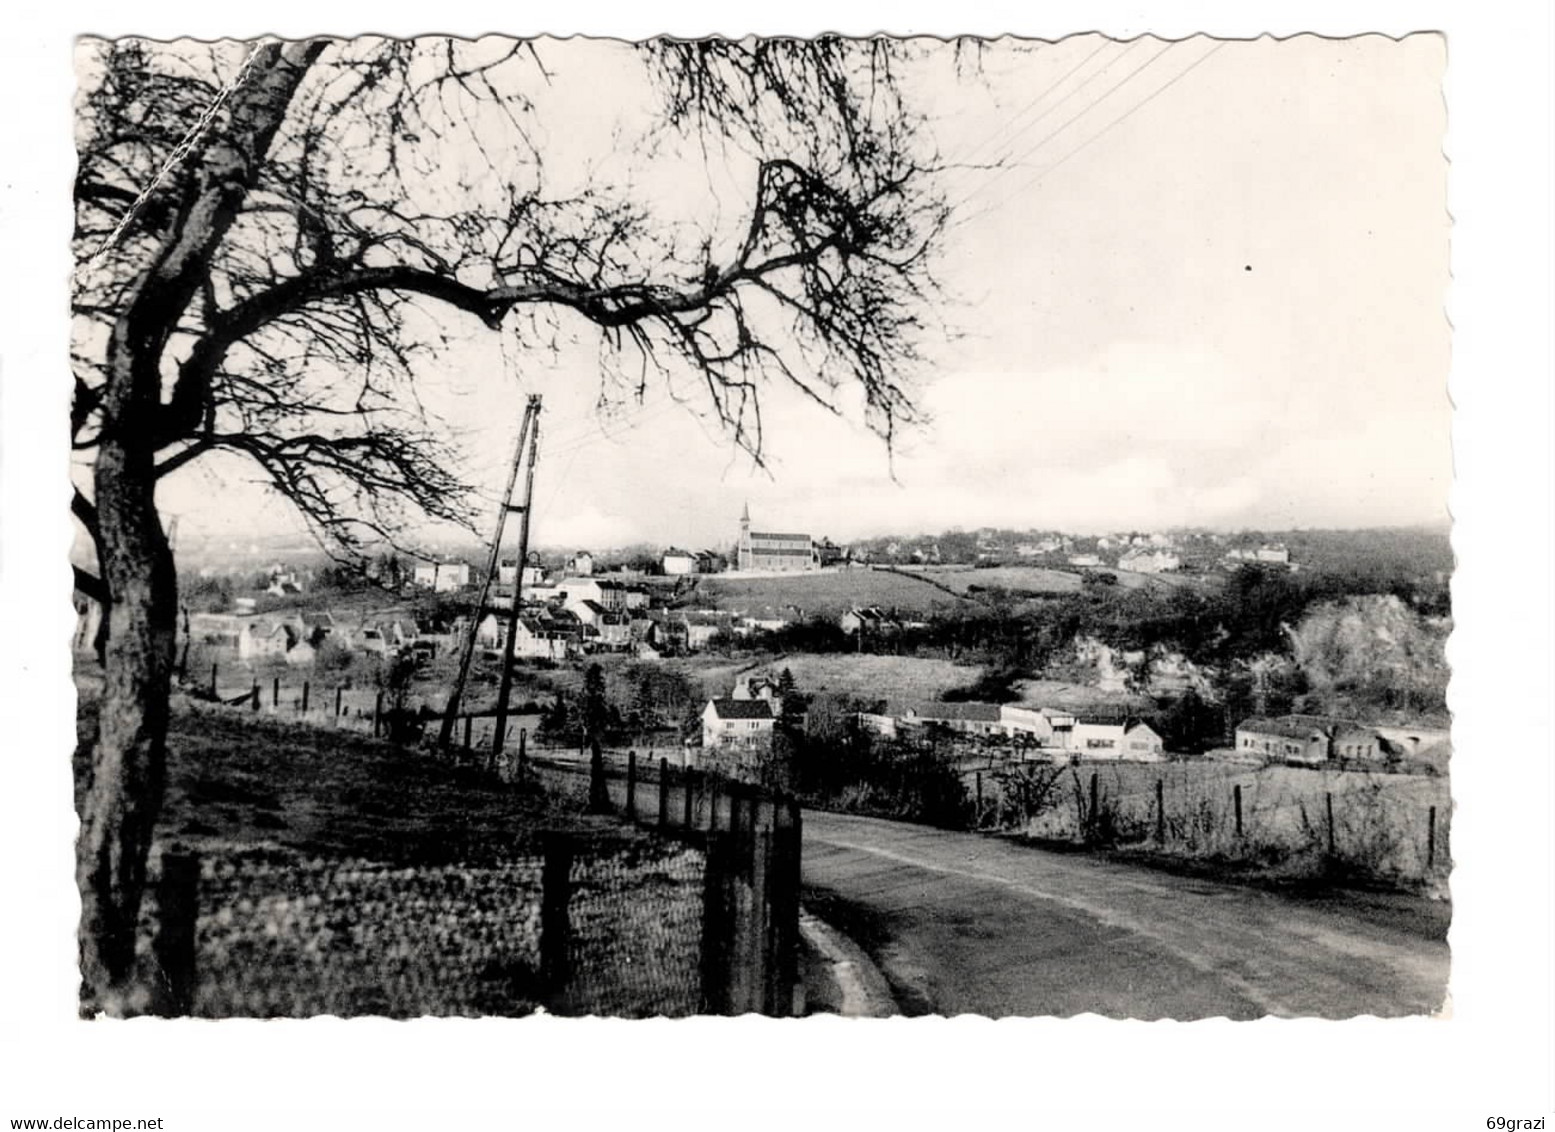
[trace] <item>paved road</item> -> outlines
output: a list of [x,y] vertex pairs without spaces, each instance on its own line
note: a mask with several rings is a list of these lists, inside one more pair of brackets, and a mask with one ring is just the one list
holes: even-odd
[[905,1013],[1066,1016],[1087,1012],[1137,1018],[1393,1016],[1436,1012],[1443,1006],[1449,965],[1448,947],[1411,917],[1346,904],[1295,900],[1275,893],[1176,876],[1079,855],[1049,853],[971,834],[949,833],[911,825],[806,811],[803,868],[809,906],[856,937],[883,968]]

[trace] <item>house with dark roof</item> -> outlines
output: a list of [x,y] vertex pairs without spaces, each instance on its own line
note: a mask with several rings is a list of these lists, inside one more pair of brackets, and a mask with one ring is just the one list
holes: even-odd
[[283,658],[299,638],[294,625],[288,621],[260,618],[246,621],[237,640],[239,657],[247,662]]
[[879,634],[899,631],[902,626],[898,621],[878,606],[870,606],[864,607],[854,606],[842,614],[839,619],[839,624],[844,632],[851,635],[863,631],[870,634]]
[[702,714],[703,748],[710,750],[722,749],[750,751],[770,748],[777,717],[770,702],[764,699],[736,699],[731,697],[710,699]]

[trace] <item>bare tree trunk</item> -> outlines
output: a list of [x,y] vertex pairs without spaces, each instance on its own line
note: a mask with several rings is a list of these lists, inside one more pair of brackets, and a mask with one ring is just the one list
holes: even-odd
[[[83,904],[79,935],[83,1013],[114,1009],[134,966],[136,929],[152,837],[163,794],[171,676],[176,649],[177,587],[172,553],[155,507],[156,455],[162,436],[162,357],[168,341],[254,183],[299,81],[324,44],[268,44],[257,51],[245,83],[229,100],[230,125],[196,152],[194,174],[171,229],[150,266],[133,288],[111,334],[101,404],[103,417],[94,473],[100,563],[108,598],[104,612],[108,633],[98,735],[77,850],[77,877]],[[194,403],[204,405],[205,393],[196,390]]]
[[112,599],[104,615],[109,624],[99,729],[78,852],[78,878],[82,899],[80,934],[82,975],[87,1006],[97,1005],[132,973],[136,928],[148,853],[164,787],[168,703],[176,630],[176,583],[172,557],[153,504],[147,447],[104,440],[99,449],[96,476],[105,543],[114,548],[102,563]]

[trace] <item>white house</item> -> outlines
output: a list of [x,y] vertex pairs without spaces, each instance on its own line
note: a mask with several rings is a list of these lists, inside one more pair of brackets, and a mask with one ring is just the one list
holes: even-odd
[[1086,568],[1094,568],[1102,565],[1102,559],[1096,554],[1077,554],[1068,557],[1068,564],[1075,567]]
[[697,566],[697,560],[695,555],[688,551],[673,547],[664,552],[662,559],[662,565],[663,573],[668,576],[680,576],[695,573]]
[[296,639],[293,630],[286,623],[264,620],[254,620],[244,625],[238,637],[238,653],[241,660],[250,661],[283,658]]
[[562,596],[562,607],[583,619],[586,607],[591,603],[606,609],[602,583],[596,579],[571,576],[561,579],[557,584],[556,589]]
[[703,748],[710,749],[758,750],[770,747],[776,721],[770,702],[763,699],[748,699],[720,698],[709,701],[702,714],[703,734]]
[[1072,752],[1084,759],[1144,762],[1159,762],[1165,759],[1163,739],[1148,725],[1140,721],[1110,722],[1089,722],[1080,719],[1075,724],[1071,741]]
[[1127,725],[1124,737],[1124,753],[1122,757],[1127,761],[1144,762],[1154,762],[1163,761],[1165,756],[1163,739],[1147,724],[1137,721]]
[[1151,550],[1140,549],[1126,553],[1118,559],[1118,568],[1127,571],[1148,574],[1152,574],[1176,570],[1181,567],[1181,558],[1167,549]]
[[1071,739],[1071,750],[1083,759],[1120,759],[1124,756],[1125,727],[1124,723],[1107,723],[1078,720],[1074,726]]
[[436,592],[447,592],[468,586],[472,583],[471,569],[468,563],[460,562],[438,564],[435,588]]
[[592,575],[594,571],[594,558],[588,551],[580,550],[567,562],[566,571],[571,576],[586,577]]
[[[510,587],[519,581],[520,573],[517,560],[504,560],[499,563],[497,580],[499,585]],[[545,576],[544,568],[532,561],[522,569],[522,585],[526,589],[543,583]]]
[[843,613],[838,620],[842,631],[850,635],[858,633],[861,629],[867,633],[876,634],[898,630],[900,627],[886,612],[875,606],[865,607],[855,606]]

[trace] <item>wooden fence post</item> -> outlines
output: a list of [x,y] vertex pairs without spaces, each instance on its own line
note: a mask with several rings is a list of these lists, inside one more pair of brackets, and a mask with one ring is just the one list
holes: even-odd
[[669,759],[661,757],[659,771],[658,813],[657,824],[660,832],[667,831],[669,823],[669,799],[668,795],[669,781]]
[[771,864],[768,873],[770,916],[768,934],[770,953],[769,976],[764,996],[763,1012],[770,1016],[791,1016],[802,1012],[802,1002],[795,1002],[799,988],[798,967],[799,957],[798,926],[800,879],[801,818],[798,803],[789,799],[774,803]]
[[1089,781],[1088,840],[1094,839],[1099,834],[1099,804],[1098,773],[1093,771]]
[[571,973],[569,956],[571,933],[568,907],[571,891],[570,876],[574,853],[572,839],[566,833],[550,832],[543,837],[542,887],[539,943],[541,981],[547,1007],[552,1013],[565,1014],[567,1009],[567,988]]
[[730,857],[726,871],[728,891],[726,911],[727,998],[728,1013],[736,1015],[747,1013],[756,1008],[751,1002],[753,961],[750,950],[753,913],[754,878],[753,874],[755,840],[751,809],[747,806],[743,784],[731,782],[728,786]]
[[310,682],[305,680],[303,684],[300,705],[300,711],[305,716],[309,709],[310,689]]
[[749,909],[745,925],[745,945],[744,982],[746,987],[744,1008],[746,1012],[768,1013],[769,989],[775,955],[771,935],[772,864],[773,842],[771,830],[758,826],[759,805],[753,805],[751,810],[749,889]]
[[1238,839],[1242,839],[1244,835],[1242,789],[1241,783],[1236,783],[1233,788],[1233,793],[1235,828],[1235,834]]
[[516,756],[514,778],[521,781],[525,777],[527,770],[527,728],[520,728],[517,757]]
[[701,942],[699,968],[701,991],[701,1013],[721,1015],[730,1013],[730,969],[729,940],[733,906],[731,877],[732,834],[711,828],[706,839]]
[[636,798],[637,770],[637,757],[635,751],[629,751],[627,771],[625,809],[627,820],[633,822],[637,821]]
[[151,998],[151,1013],[163,1017],[181,1017],[192,1013],[196,983],[196,927],[200,862],[198,855],[190,851],[170,850],[161,854],[161,873],[156,885],[158,924],[151,946],[154,974]]
[[380,732],[383,698],[383,693],[381,689],[376,692],[373,711],[372,732],[375,738],[379,736]]
[[279,705],[279,701],[280,681],[279,676],[274,676],[272,684],[272,709],[278,709]]
[[680,776],[682,780],[683,790],[683,818],[682,823],[683,829],[690,831],[694,824],[694,808],[693,801],[694,779],[693,772],[688,769],[683,769]]
[[1428,871],[1434,869],[1435,858],[1437,811],[1436,805],[1431,805],[1428,812],[1427,866]]
[[466,755],[472,750],[472,738],[473,716],[467,714],[464,718],[463,741],[463,750]]
[[335,698],[334,715],[337,719],[341,715],[343,699],[343,686],[337,685]]
[[981,828],[983,813],[983,784],[982,771],[975,771],[975,796],[974,829]]
[[1156,784],[1156,839],[1158,843],[1164,845],[1165,837],[1164,792],[1164,782],[1159,777]]
[[1325,793],[1325,802],[1327,826],[1327,853],[1330,859],[1335,855],[1335,829],[1333,811],[1333,796],[1331,791]]
[[589,791],[589,812],[599,814],[609,813],[612,807],[609,796],[601,747],[596,738],[591,745]]
[[258,711],[261,705],[261,692],[259,683],[256,678],[252,685],[251,696],[251,707],[253,711]]
[[210,687],[210,691],[213,698],[219,698],[217,688],[218,666],[218,662],[213,662],[211,668]]

